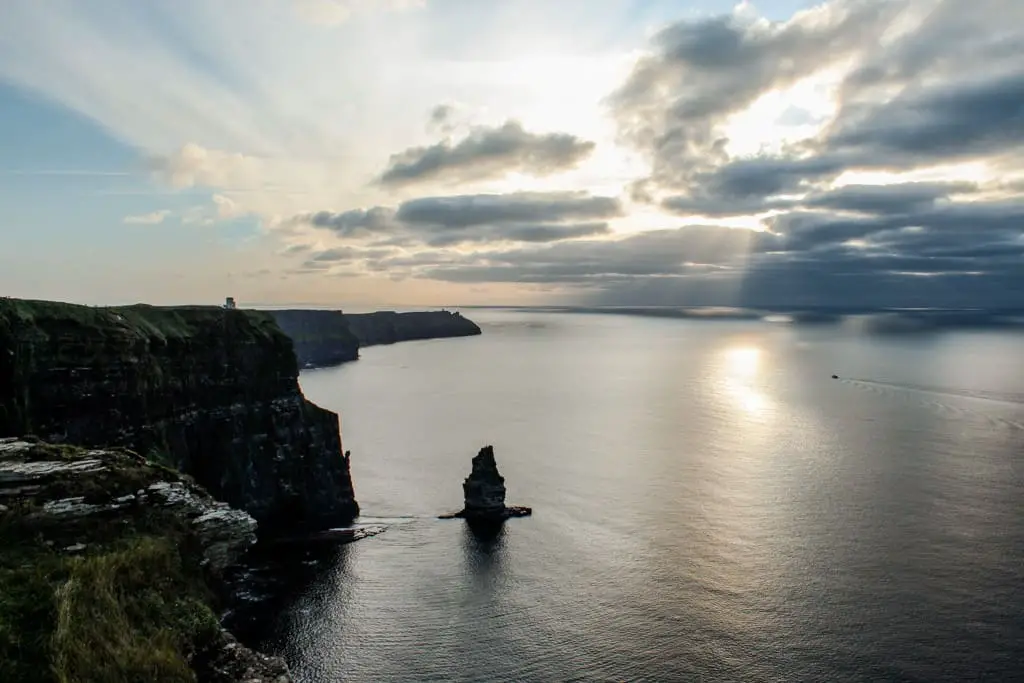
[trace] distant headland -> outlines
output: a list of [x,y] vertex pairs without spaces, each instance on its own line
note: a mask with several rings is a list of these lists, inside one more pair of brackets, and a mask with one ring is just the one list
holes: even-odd
[[473,336],[482,334],[479,326],[459,313],[445,310],[414,312],[385,311],[361,314],[349,314],[338,310],[282,309],[265,311],[275,319],[280,328],[292,339],[299,366],[305,368],[330,366],[358,359],[360,348],[369,346],[416,340]]

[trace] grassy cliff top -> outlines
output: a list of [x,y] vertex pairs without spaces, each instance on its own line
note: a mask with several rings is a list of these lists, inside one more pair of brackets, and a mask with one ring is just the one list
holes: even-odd
[[206,496],[181,475],[126,450],[85,450],[25,440],[1,439],[0,450],[0,681],[48,683],[150,681],[196,681],[193,658],[221,635],[202,566],[203,551],[196,532],[196,519],[171,500],[175,494],[194,494],[206,501]]
[[115,307],[96,307],[50,301],[17,299],[2,297],[0,301],[0,336],[5,329],[13,331],[22,328],[39,330],[68,326],[90,329],[103,336],[154,337],[165,339],[185,338],[193,335],[198,329],[214,324],[230,325],[233,331],[242,330],[261,337],[279,339],[284,336],[271,316],[264,312],[252,310],[227,310],[217,306],[181,306],[165,307],[140,304]]

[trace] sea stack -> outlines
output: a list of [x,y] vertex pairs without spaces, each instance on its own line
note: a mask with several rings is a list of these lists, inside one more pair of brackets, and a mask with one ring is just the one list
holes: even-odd
[[505,506],[506,491],[503,478],[498,471],[492,446],[484,446],[472,460],[472,471],[463,484],[465,503],[464,509],[457,513],[441,516],[445,518],[463,518],[473,522],[501,522],[511,517],[521,517],[530,515],[532,511],[530,507],[514,506]]

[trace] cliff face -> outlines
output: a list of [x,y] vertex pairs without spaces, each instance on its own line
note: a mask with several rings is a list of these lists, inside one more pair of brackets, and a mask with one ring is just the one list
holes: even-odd
[[346,314],[338,310],[285,309],[268,311],[283,331],[292,339],[299,365],[304,368],[328,366],[358,359],[360,347],[424,339],[472,336],[481,334],[480,327],[457,312],[435,311],[402,313],[392,312],[379,312],[367,314]]
[[297,381],[298,371],[291,341],[266,313],[208,307],[150,307],[96,308],[49,302],[0,299],[0,436],[35,434],[49,441],[90,446],[124,446],[190,474],[217,498],[248,512],[265,526],[316,527],[346,524],[358,514],[346,457],[342,453],[337,415],[304,400]]
[[215,613],[217,590],[223,570],[253,543],[256,523],[251,516],[214,500],[187,477],[127,451],[95,450],[9,438],[0,439],[0,604],[0,680],[22,682],[159,680],[164,681],[234,681],[286,683],[291,680],[283,661],[246,650],[219,626]]
[[465,504],[463,509],[457,513],[441,515],[441,519],[463,518],[470,522],[472,527],[474,523],[486,528],[494,524],[499,524],[510,517],[524,517],[532,514],[532,508],[521,506],[505,506],[506,489],[504,479],[498,470],[492,446],[484,446],[472,460],[472,471],[463,483]]
[[292,339],[296,356],[300,367],[307,367],[333,365],[358,359],[360,342],[350,329],[346,317],[341,311],[319,310],[290,310],[269,311],[283,332]]
[[435,311],[401,313],[386,311],[366,314],[345,314],[349,327],[358,339],[361,346],[366,346],[424,339],[472,336],[481,334],[480,328],[474,323],[457,312]]
[[488,515],[501,514],[505,508],[506,489],[504,485],[504,479],[498,471],[492,447],[487,445],[472,459],[472,470],[469,476],[463,481],[463,487],[465,502],[465,510],[466,514]]

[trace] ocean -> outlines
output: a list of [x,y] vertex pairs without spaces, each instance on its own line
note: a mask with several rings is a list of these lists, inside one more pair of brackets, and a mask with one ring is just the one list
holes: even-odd
[[[797,325],[749,320],[695,320],[508,310],[471,310],[483,336],[367,348],[358,362],[301,374],[307,397],[339,414],[364,524],[387,530],[353,544],[273,551],[273,564],[252,570],[280,582],[238,622],[244,641],[285,657],[300,681],[336,681],[1024,681],[1024,334],[978,330],[880,336],[842,325]],[[436,515],[461,508],[461,484],[479,447],[493,444],[510,503],[533,506],[533,517],[509,520],[496,540],[476,539],[461,520],[436,520]]]

